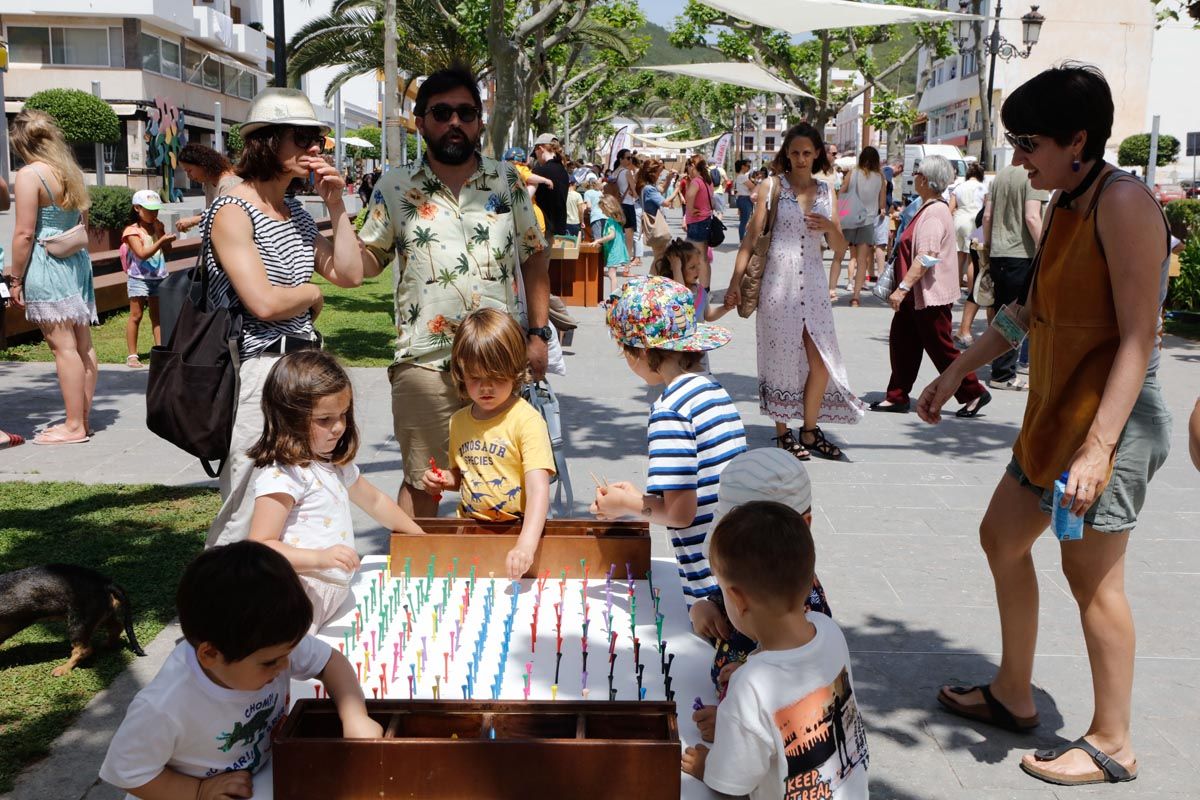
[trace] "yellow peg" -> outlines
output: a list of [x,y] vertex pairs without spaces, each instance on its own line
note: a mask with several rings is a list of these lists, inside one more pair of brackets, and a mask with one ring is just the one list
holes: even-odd
[[557,691],[558,687],[556,684],[551,686],[552,700],[557,700]]

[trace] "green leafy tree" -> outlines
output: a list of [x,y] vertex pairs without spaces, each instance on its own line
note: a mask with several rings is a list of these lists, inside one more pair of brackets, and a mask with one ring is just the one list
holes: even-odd
[[363,139],[372,143],[370,147],[362,147],[347,145],[346,150],[347,156],[354,160],[365,159],[380,159],[380,149],[382,130],[376,126],[370,125],[346,131],[344,136]]
[[[929,47],[936,57],[947,57],[954,52],[948,23],[897,25],[815,31],[812,38],[796,44],[787,33],[747,23],[737,17],[690,0],[683,13],[677,19],[670,43],[678,47],[702,47],[715,37],[717,48],[731,60],[752,61],[778,77],[811,94],[813,98],[782,98],[792,113],[805,115],[819,128],[835,116],[840,108],[864,92],[868,85],[887,92],[885,80],[912,62],[922,47]],[[906,26],[916,34],[912,45],[886,64],[876,63],[872,47],[890,41]],[[865,77],[864,87],[841,88],[831,85],[831,70],[845,58]],[[913,106],[918,105],[928,79],[927,72],[919,78]],[[931,7],[927,0],[892,0],[895,4],[916,7]]]
[[27,99],[24,107],[44,111],[54,118],[68,142],[73,144],[100,143],[112,144],[118,142],[121,135],[119,119],[108,103],[84,91],[72,89],[49,89],[34,94]]
[[887,132],[889,142],[899,141],[911,130],[917,119],[917,110],[905,99],[897,97],[884,89],[875,91],[872,98],[871,112],[867,122],[874,128]]
[[1194,27],[1200,28],[1200,0],[1149,0],[1154,9],[1159,26],[1170,21],[1187,21],[1192,23]]
[[224,138],[224,142],[226,153],[231,159],[238,159],[244,147],[244,141],[240,133],[240,124],[234,123],[230,127]]
[[[1151,134],[1145,133],[1130,136],[1122,141],[1118,150],[1118,165],[1123,166],[1138,166],[1145,167],[1149,164]],[[1175,137],[1165,134],[1159,134],[1156,166],[1162,167],[1175,162],[1180,152],[1180,141]]]

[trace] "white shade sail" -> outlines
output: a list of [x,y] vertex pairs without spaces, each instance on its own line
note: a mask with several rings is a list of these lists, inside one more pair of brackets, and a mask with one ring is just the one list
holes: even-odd
[[371,148],[375,146],[371,141],[357,137],[348,136],[340,138],[340,140],[343,145],[362,148]]
[[753,3],[747,3],[743,0],[700,0],[703,4],[730,15],[761,26],[796,34],[822,30],[852,27],[886,25],[917,22],[934,22],[981,18],[976,15],[947,11],[868,2],[854,2],[850,0],[757,0]]
[[652,139],[640,134],[630,133],[631,137],[640,141],[644,144],[655,148],[659,148],[675,150],[689,150],[714,141],[720,138],[725,133],[720,133],[706,138],[694,140],[680,141],[672,141],[660,139]]
[[664,65],[638,68],[681,75],[714,82],[735,85],[766,92],[796,96],[813,97],[809,93],[777,77],[756,64],[747,62],[714,62],[709,63]]
[[656,133],[639,133],[638,136],[642,139],[663,139],[679,133],[684,129],[676,129],[678,130]]

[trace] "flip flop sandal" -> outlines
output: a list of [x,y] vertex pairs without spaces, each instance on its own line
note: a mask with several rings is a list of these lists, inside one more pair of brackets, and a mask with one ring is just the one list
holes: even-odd
[[91,437],[85,434],[81,437],[69,438],[60,433],[49,431],[43,431],[32,439],[31,444],[40,446],[55,445],[77,444],[89,442]]
[[145,366],[140,361],[139,356],[135,354],[132,354],[126,357],[125,363],[128,368],[141,368]]
[[850,300],[849,305],[851,307],[860,307],[860,302],[859,298],[855,297]]
[[[810,450],[810,452],[824,459],[836,461],[846,460],[844,452],[826,438],[819,426],[812,429],[800,428],[800,445]],[[814,437],[812,442],[805,442],[805,434],[810,434]]]
[[8,438],[3,444],[0,444],[0,450],[13,448],[21,445],[25,443],[25,439],[19,435],[5,432],[1,432]]
[[990,392],[986,392],[976,401],[973,409],[970,403],[966,404],[955,412],[955,416],[959,418],[973,418],[979,415],[979,413],[992,399]]
[[1101,751],[1082,737],[1061,747],[1034,751],[1036,761],[1054,761],[1071,750],[1078,749],[1089,755],[1098,767],[1097,771],[1081,775],[1059,775],[1044,769],[1027,764],[1023,759],[1020,764],[1021,769],[1030,775],[1048,783],[1065,786],[1127,782],[1136,779],[1138,771],[1137,761],[1128,769],[1107,754]]
[[[1041,723],[1037,713],[1030,717],[1017,717],[995,698],[987,684],[969,687],[952,687],[940,690],[936,700],[951,713],[966,719],[991,725],[1016,733],[1027,733],[1035,728]],[[985,702],[981,704],[966,704],[954,697],[968,694],[979,689]]]
[[811,453],[796,440],[791,430],[789,430],[781,436],[773,437],[773,441],[777,442],[779,447],[787,451],[796,458],[801,461],[809,461],[811,457]]

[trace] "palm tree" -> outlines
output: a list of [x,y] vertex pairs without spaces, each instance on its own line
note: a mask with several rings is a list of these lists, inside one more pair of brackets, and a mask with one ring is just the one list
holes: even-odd
[[[293,80],[314,69],[332,67],[340,68],[327,87],[325,97],[330,103],[337,90],[353,77],[374,74],[383,70],[384,0],[334,0],[329,14],[310,21],[297,32],[289,44],[288,73]],[[398,40],[398,70],[412,78],[425,75],[459,61],[479,71],[487,54],[473,47],[460,30],[419,0],[396,0],[396,16]]]

